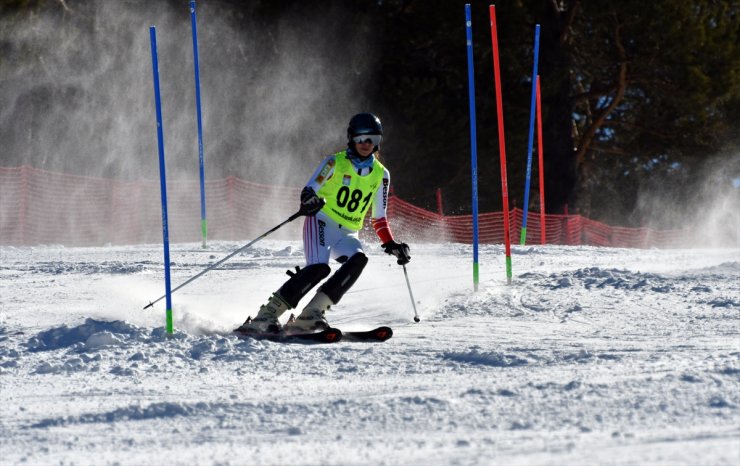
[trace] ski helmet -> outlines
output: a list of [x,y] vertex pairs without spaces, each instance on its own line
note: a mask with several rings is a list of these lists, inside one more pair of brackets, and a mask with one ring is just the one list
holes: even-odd
[[377,116],[371,113],[359,113],[351,118],[348,126],[347,133],[348,139],[350,139],[354,136],[367,134],[378,135],[382,135],[383,133],[381,121]]

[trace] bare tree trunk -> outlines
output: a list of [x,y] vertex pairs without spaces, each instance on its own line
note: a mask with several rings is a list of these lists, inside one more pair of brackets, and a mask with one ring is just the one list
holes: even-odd
[[620,63],[618,72],[613,89],[614,95],[608,105],[602,109],[584,132],[577,144],[576,151],[576,167],[580,168],[584,161],[586,155],[597,132],[602,126],[608,117],[618,106],[623,101],[627,85],[627,57],[620,38],[621,27],[618,23],[615,28],[614,36]]
[[571,83],[571,71],[573,67],[572,40],[572,26],[581,9],[580,0],[570,1],[547,0],[544,4],[541,35],[540,72],[542,83],[542,105],[547,111],[543,123],[543,137],[545,145],[545,171],[547,180],[546,189],[548,212],[562,212],[565,205],[574,203],[577,183],[577,177],[573,130],[573,107]]

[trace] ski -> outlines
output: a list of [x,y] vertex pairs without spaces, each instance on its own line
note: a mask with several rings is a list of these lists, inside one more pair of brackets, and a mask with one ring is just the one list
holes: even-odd
[[327,343],[335,343],[341,340],[350,341],[379,342],[383,342],[389,339],[393,336],[393,331],[390,327],[382,326],[371,330],[361,331],[343,331],[332,327],[319,332],[297,333],[284,333],[286,332],[272,333],[248,332],[237,330],[233,331],[235,335],[241,338],[251,338],[259,340],[267,340],[279,342],[304,342]]
[[250,338],[260,340],[268,340],[278,342],[304,342],[327,343],[335,343],[340,341],[344,334],[338,329],[331,327],[318,332],[298,333],[284,333],[286,332],[273,333],[247,332],[236,329],[233,333],[240,338]]
[[348,341],[372,341],[383,342],[389,339],[393,336],[393,331],[390,327],[382,326],[371,330],[363,331],[346,331],[342,333],[344,339]]

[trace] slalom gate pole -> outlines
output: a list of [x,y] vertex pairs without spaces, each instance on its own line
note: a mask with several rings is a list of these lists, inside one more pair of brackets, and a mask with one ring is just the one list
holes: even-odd
[[194,64],[195,89],[198,143],[199,162],[200,176],[200,188],[201,218],[202,248],[206,248],[207,234],[206,204],[205,193],[204,156],[203,144],[202,129],[201,95],[200,90],[199,61],[196,18],[196,1],[190,1],[191,24],[193,44]]
[[403,269],[408,289],[414,312],[414,321],[418,323],[420,320],[417,310],[415,300],[412,291],[407,271],[405,264],[404,263],[403,268]]
[[150,26],[150,33],[154,90],[156,114],[159,159],[163,234],[164,256],[165,286],[166,308],[166,330],[168,334],[173,334],[173,320],[171,294],[169,236],[168,231],[167,196],[166,187],[165,158],[162,118],[160,89],[158,65],[156,34],[156,30],[155,26]]
[[476,117],[475,104],[475,96],[474,73],[472,29],[471,4],[465,4],[466,22],[467,50],[468,78],[471,150],[472,204],[473,236],[473,273],[474,291],[478,291],[479,279],[479,270],[478,205],[477,155]]
[[535,28],[534,51],[533,69],[532,76],[531,98],[530,111],[530,122],[528,139],[526,177],[524,195],[523,218],[520,239],[520,245],[526,245],[527,226],[531,173],[533,143],[536,106],[536,85],[538,73],[539,40],[540,36],[540,26],[538,23]]
[[497,103],[498,129],[502,190],[503,211],[504,221],[504,234],[506,261],[506,268],[507,284],[511,284],[512,280],[512,267],[508,193],[508,189],[506,165],[505,142],[501,85],[498,42],[495,9],[495,5],[490,5],[489,8],[491,27],[494,72],[495,78],[495,87]]
[[541,107],[541,100],[540,77],[538,74],[536,83],[537,117],[538,141],[539,190],[540,196],[540,240],[542,245],[546,245],[546,218],[545,209],[544,170],[544,160],[543,149],[542,130]]
[[[263,239],[286,224],[305,214],[302,210],[300,210],[287,219],[278,225],[274,227],[240,248],[231,253],[219,261],[213,264],[170,291],[173,293],[183,287],[200,277],[209,271],[216,268],[234,256],[245,250],[260,240]],[[169,293],[157,299],[144,306],[143,310],[151,307],[162,299],[167,297],[169,303]]]

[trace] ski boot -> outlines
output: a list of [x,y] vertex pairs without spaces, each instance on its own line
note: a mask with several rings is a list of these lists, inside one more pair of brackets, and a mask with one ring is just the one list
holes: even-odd
[[314,297],[306,306],[298,317],[290,320],[285,326],[284,330],[289,333],[311,332],[323,330],[330,327],[325,317],[325,311],[328,310],[333,303],[327,295],[319,291]]
[[274,292],[267,304],[261,306],[257,316],[253,319],[249,318],[235,331],[245,333],[280,333],[281,329],[279,318],[284,312],[290,309],[290,305],[278,294]]

